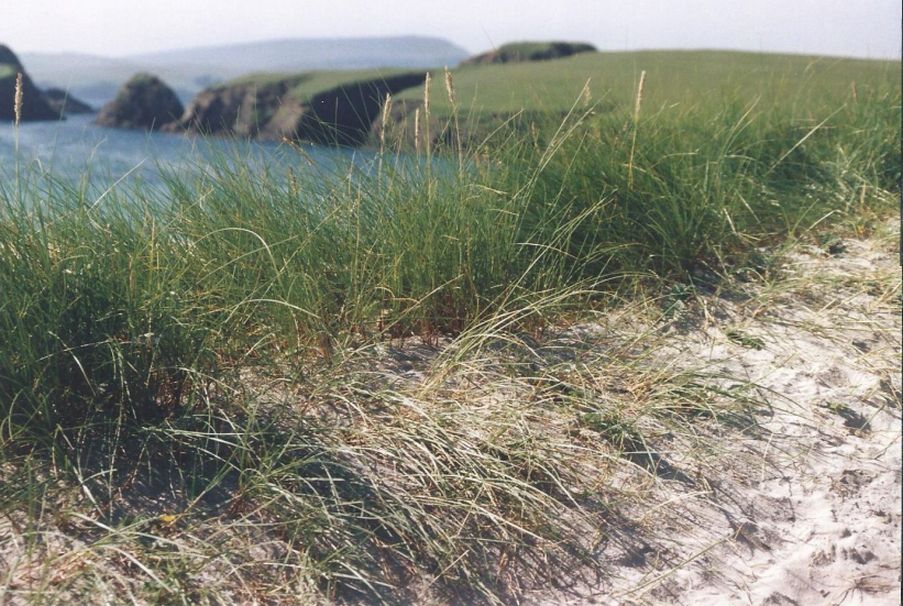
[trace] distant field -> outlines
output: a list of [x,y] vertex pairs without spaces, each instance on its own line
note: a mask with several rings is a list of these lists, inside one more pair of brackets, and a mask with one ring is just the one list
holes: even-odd
[[[647,71],[643,103],[646,108],[656,110],[665,107],[689,108],[715,101],[737,100],[749,102],[792,104],[806,97],[804,111],[835,104],[838,99],[853,94],[854,86],[859,94],[878,88],[900,90],[900,61],[877,61],[719,51],[649,51],[616,53],[587,53],[564,59],[531,63],[468,66],[452,71],[460,107],[476,112],[507,113],[527,109],[561,111],[569,109],[579,97],[588,79],[593,100],[616,107],[632,107],[640,71]],[[450,106],[441,77],[435,77],[431,97],[431,109],[437,113],[450,113]],[[399,99],[421,100],[422,90],[407,90]]]

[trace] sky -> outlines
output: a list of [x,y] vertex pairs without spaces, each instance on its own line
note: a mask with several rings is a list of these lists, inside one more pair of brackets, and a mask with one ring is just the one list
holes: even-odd
[[652,48],[715,48],[883,58],[901,57],[901,0],[543,0],[334,0],[330,2],[299,0],[0,0],[0,41],[18,52],[77,52],[113,56],[170,49],[277,38],[381,36],[411,34],[444,37],[475,53],[509,41],[531,39],[559,39],[591,42],[604,51]]

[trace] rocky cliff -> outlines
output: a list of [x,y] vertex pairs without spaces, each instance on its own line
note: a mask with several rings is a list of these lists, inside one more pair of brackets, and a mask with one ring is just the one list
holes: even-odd
[[[278,78],[270,77],[244,80],[202,91],[189,105],[181,120],[165,129],[206,134],[227,134],[273,140],[285,138],[332,145],[361,145],[369,139],[371,128],[379,115],[386,96],[422,84],[426,73],[415,72],[341,81],[341,72],[335,72],[327,79],[321,74],[307,74]],[[330,85],[317,88],[316,83],[321,80],[328,81]]]
[[232,135],[273,140],[289,134],[304,109],[298,101],[288,94],[303,78],[299,76],[267,81],[248,80],[209,88],[198,94],[189,104],[180,120],[167,126],[165,130],[175,132],[182,131],[210,135]]
[[119,91],[116,98],[101,109],[96,120],[97,125],[119,128],[130,128],[152,130],[158,130],[179,119],[183,112],[183,107],[175,92],[157,77],[146,73],[139,73],[131,78]]
[[33,83],[16,55],[7,47],[0,43],[0,120],[11,120],[15,119],[14,107],[16,78],[18,73],[23,73],[22,88],[23,104],[21,110],[21,120],[25,121],[34,120],[51,120],[59,118],[59,114],[48,104],[42,93]]
[[467,65],[501,63],[511,63],[548,60],[562,58],[585,52],[596,52],[596,48],[590,44],[567,42],[519,42],[504,45],[494,50],[474,56],[462,62],[462,65]]

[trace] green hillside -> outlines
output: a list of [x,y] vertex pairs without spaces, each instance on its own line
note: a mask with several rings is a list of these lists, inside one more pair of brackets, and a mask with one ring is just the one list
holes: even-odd
[[[592,99],[610,107],[631,107],[635,98],[637,82],[641,71],[647,72],[643,103],[646,108],[658,109],[666,106],[686,108],[717,101],[733,100],[766,103],[783,103],[807,97],[806,110],[816,105],[831,105],[839,97],[877,87],[900,87],[900,62],[718,51],[646,51],[617,53],[584,53],[568,58],[544,62],[466,66],[453,72],[459,105],[474,112],[508,113],[526,109],[566,111],[580,96],[588,80]],[[434,74],[430,108],[438,114],[449,114],[451,109],[439,72]],[[398,98],[414,101],[422,99],[422,90],[409,90]]]

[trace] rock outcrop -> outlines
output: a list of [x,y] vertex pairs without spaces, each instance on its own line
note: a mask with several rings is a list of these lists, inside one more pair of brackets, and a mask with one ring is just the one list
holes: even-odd
[[59,117],[65,117],[66,115],[77,114],[92,113],[94,110],[91,106],[73,97],[65,90],[58,88],[49,88],[44,90],[44,96],[46,101]]
[[146,73],[139,73],[132,77],[119,91],[116,98],[102,107],[96,120],[97,125],[118,128],[126,128],[152,130],[159,130],[178,120],[183,115],[183,106],[175,92],[157,77]]
[[192,132],[203,134],[224,134],[270,140],[291,139],[330,145],[361,145],[369,139],[371,128],[379,116],[386,95],[422,84],[426,73],[416,72],[345,83],[308,95],[297,92],[299,88],[311,75],[302,75],[258,81],[248,80],[215,87],[202,92],[190,103],[180,122],[168,126],[165,130]]
[[295,131],[295,138],[322,143],[348,145],[360,145],[368,139],[372,125],[379,116],[387,95],[394,94],[406,89],[422,85],[426,75],[425,72],[404,74],[381,79],[346,84],[317,94],[310,99],[310,110],[302,115]]
[[226,135],[273,140],[290,133],[303,109],[288,93],[303,80],[302,75],[263,82],[245,81],[211,87],[200,92],[189,104],[180,120],[168,125],[165,130],[175,132],[182,131],[208,135]]
[[540,61],[562,58],[585,52],[596,52],[596,48],[590,44],[567,42],[518,42],[504,45],[494,50],[474,56],[464,61],[461,65],[467,65]]
[[17,74],[22,73],[22,100],[21,117],[22,121],[59,119],[59,115],[48,103],[41,91],[35,86],[16,55],[7,47],[0,43],[0,120],[11,120],[15,119],[14,105]]

